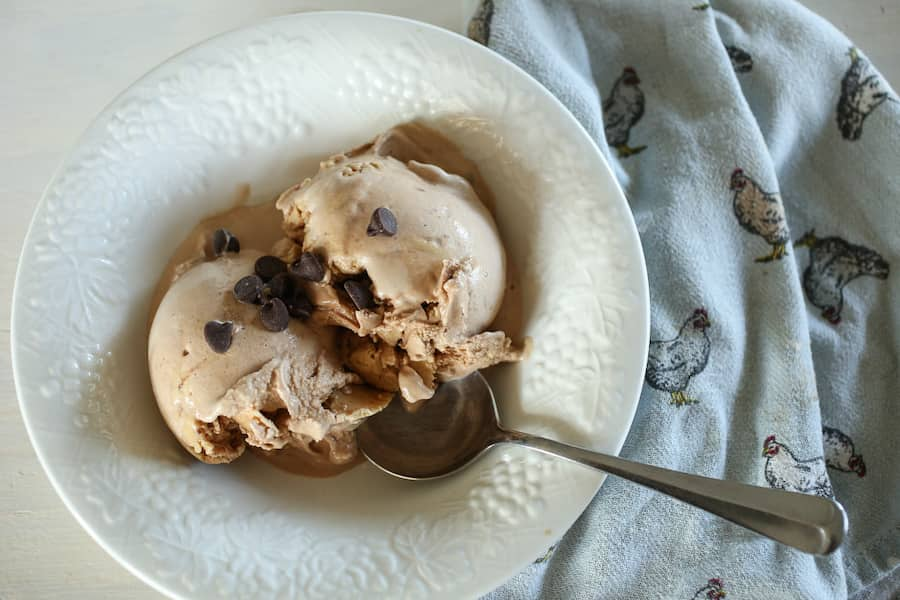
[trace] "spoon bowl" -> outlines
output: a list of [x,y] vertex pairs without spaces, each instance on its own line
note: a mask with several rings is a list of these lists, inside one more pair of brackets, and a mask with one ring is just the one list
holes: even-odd
[[448,476],[466,467],[488,449],[503,439],[493,393],[483,376],[476,372],[469,376],[441,385],[432,398],[411,409],[397,399],[386,408],[368,419],[356,430],[360,451],[377,467],[399,478],[422,480]]
[[481,374],[476,372],[464,378],[442,384],[432,398],[410,409],[397,399],[384,410],[366,420],[357,430],[359,448],[369,461],[390,475],[411,480],[425,480],[448,476],[464,468],[493,446],[502,443],[521,445],[615,475],[663,493],[719,516],[774,540],[808,553],[823,555],[831,553],[841,545],[849,525],[843,507],[832,499],[699,476],[634,462],[502,427],[491,388]]

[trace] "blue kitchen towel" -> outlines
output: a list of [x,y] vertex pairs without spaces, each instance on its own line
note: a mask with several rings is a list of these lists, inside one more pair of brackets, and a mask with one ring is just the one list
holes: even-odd
[[900,102],[859,48],[826,22],[794,2],[769,0],[667,0],[486,0],[470,23],[469,35],[523,67],[563,101],[608,156],[626,192],[643,244],[650,278],[652,331],[646,379],[634,425],[621,454],[627,458],[699,474],[837,498],[848,510],[851,530],[842,549],[827,557],[807,556],[664,496],[612,477],[556,548],[488,598],[684,598],[895,598],[900,580],[900,273],[892,273],[900,264]]

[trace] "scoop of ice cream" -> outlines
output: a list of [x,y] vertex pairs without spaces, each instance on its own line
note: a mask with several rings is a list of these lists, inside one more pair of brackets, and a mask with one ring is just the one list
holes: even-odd
[[[370,144],[324,161],[315,176],[284,192],[275,205],[283,211],[286,234],[295,244],[283,246],[282,255],[290,262],[312,254],[321,261],[325,273],[320,283],[310,284],[310,293],[325,322],[344,327],[362,339],[345,339],[341,345],[344,361],[371,384],[387,390],[399,390],[409,402],[431,397],[437,381],[461,376],[476,369],[522,357],[504,333],[483,334],[499,310],[507,283],[505,252],[493,218],[473,187],[473,182],[483,187],[476,168],[445,138],[421,125],[411,124],[391,129]],[[446,171],[441,165],[452,167],[469,178]]]
[[[306,183],[282,196],[277,205],[285,212],[285,223],[292,238],[301,239],[304,250],[316,251],[326,258],[329,268],[336,277],[366,273],[371,281],[371,289],[378,302],[390,304],[393,313],[402,314],[415,312],[425,303],[436,303],[448,296],[446,320],[454,334],[469,335],[481,331],[492,321],[502,301],[505,284],[505,253],[492,217],[464,178],[444,172],[440,167],[411,161],[405,164],[392,157],[379,155],[374,146],[370,151],[349,157],[341,155],[324,162],[318,174]],[[370,224],[380,209],[389,211],[396,223],[396,232],[370,234]]]
[[261,252],[245,251],[192,266],[173,283],[158,306],[150,331],[148,353],[151,378],[156,399],[166,422],[183,446],[200,460],[213,463],[229,462],[242,454],[246,444],[273,451],[290,445],[307,449],[312,442],[335,439],[387,404],[391,395],[365,388],[357,376],[344,370],[334,351],[333,333],[308,326],[297,319],[291,319],[286,329],[274,333],[262,326],[259,306],[237,301],[233,291],[236,282],[254,271],[254,265]]

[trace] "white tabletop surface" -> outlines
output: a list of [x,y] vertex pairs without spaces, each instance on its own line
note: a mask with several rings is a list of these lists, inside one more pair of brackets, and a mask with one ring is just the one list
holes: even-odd
[[[9,311],[17,258],[32,211],[57,164],[97,112],[118,93],[153,66],[182,49],[215,34],[267,17],[299,11],[329,8],[378,11],[414,18],[461,32],[475,0],[438,1],[396,0],[272,0],[262,1],[230,0],[150,1],[142,0],[20,1],[0,1],[0,147],[0,200],[4,212],[0,228],[0,401],[0,465],[0,599],[69,598],[160,598],[157,594],[116,563],[78,525],[51,488],[26,437],[16,400],[9,357]],[[900,82],[900,0],[804,0],[804,4],[833,22],[862,48],[895,88]]]

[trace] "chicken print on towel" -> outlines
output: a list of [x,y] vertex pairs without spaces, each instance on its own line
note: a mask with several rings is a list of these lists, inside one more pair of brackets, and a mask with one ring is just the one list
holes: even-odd
[[848,54],[852,63],[841,80],[841,91],[836,113],[837,123],[842,135],[846,140],[855,141],[861,137],[865,119],[879,106],[887,100],[897,102],[888,94],[887,86],[878,74],[871,71],[871,66],[868,60],[860,56],[856,48],[851,47]]
[[645,104],[644,94],[638,86],[641,82],[634,68],[626,67],[621,75],[615,82],[607,98],[602,105],[605,135],[609,146],[615,148],[619,157],[624,158],[637,154],[645,150],[647,146],[630,147],[628,143],[631,129],[643,117]]
[[696,399],[688,397],[685,392],[690,379],[704,370],[708,361],[710,350],[710,341],[706,331],[711,324],[706,310],[698,307],[683,324],[677,336],[670,340],[650,341],[645,379],[652,388],[671,394],[671,403],[677,406],[696,403]]
[[490,39],[490,28],[494,10],[493,0],[483,0],[469,22],[467,32],[468,37],[481,44],[487,46]]
[[696,591],[691,600],[717,600],[723,598],[727,595],[724,586],[724,582],[718,578],[713,578],[708,580],[707,585]]
[[732,45],[726,45],[725,48],[730,60],[735,73],[745,73],[751,71],[753,67],[753,61],[752,57],[747,51]]
[[866,466],[862,456],[857,454],[852,439],[839,430],[831,427],[823,426],[823,440],[824,456],[827,467],[840,471],[856,473],[861,478],[866,476]]
[[821,311],[822,316],[832,324],[837,325],[841,320],[841,313],[843,306],[843,288],[851,281],[861,276],[865,275],[884,280],[889,276],[889,265],[885,259],[876,252],[865,247],[849,243],[838,237],[817,238],[814,230],[810,230],[800,239],[794,243],[794,248],[803,247],[809,248],[809,263],[803,273],[803,288],[809,301]]
[[532,564],[541,564],[547,562],[551,557],[554,553],[558,546],[558,542],[549,547],[545,553],[540,557],[534,560]]
[[792,451],[785,445],[777,441],[775,435],[770,435],[765,440],[762,454],[766,459],[764,470],[766,480],[771,487],[795,492],[810,493],[825,497],[833,497],[833,492],[826,469],[826,463],[824,457],[816,457],[808,459],[798,459]]
[[735,169],[731,175],[730,188],[734,192],[733,201],[734,212],[741,226],[749,232],[760,236],[773,247],[770,254],[757,258],[755,262],[768,262],[781,259],[787,255],[786,248],[790,236],[780,195],[763,191],[760,186],[741,169]]

